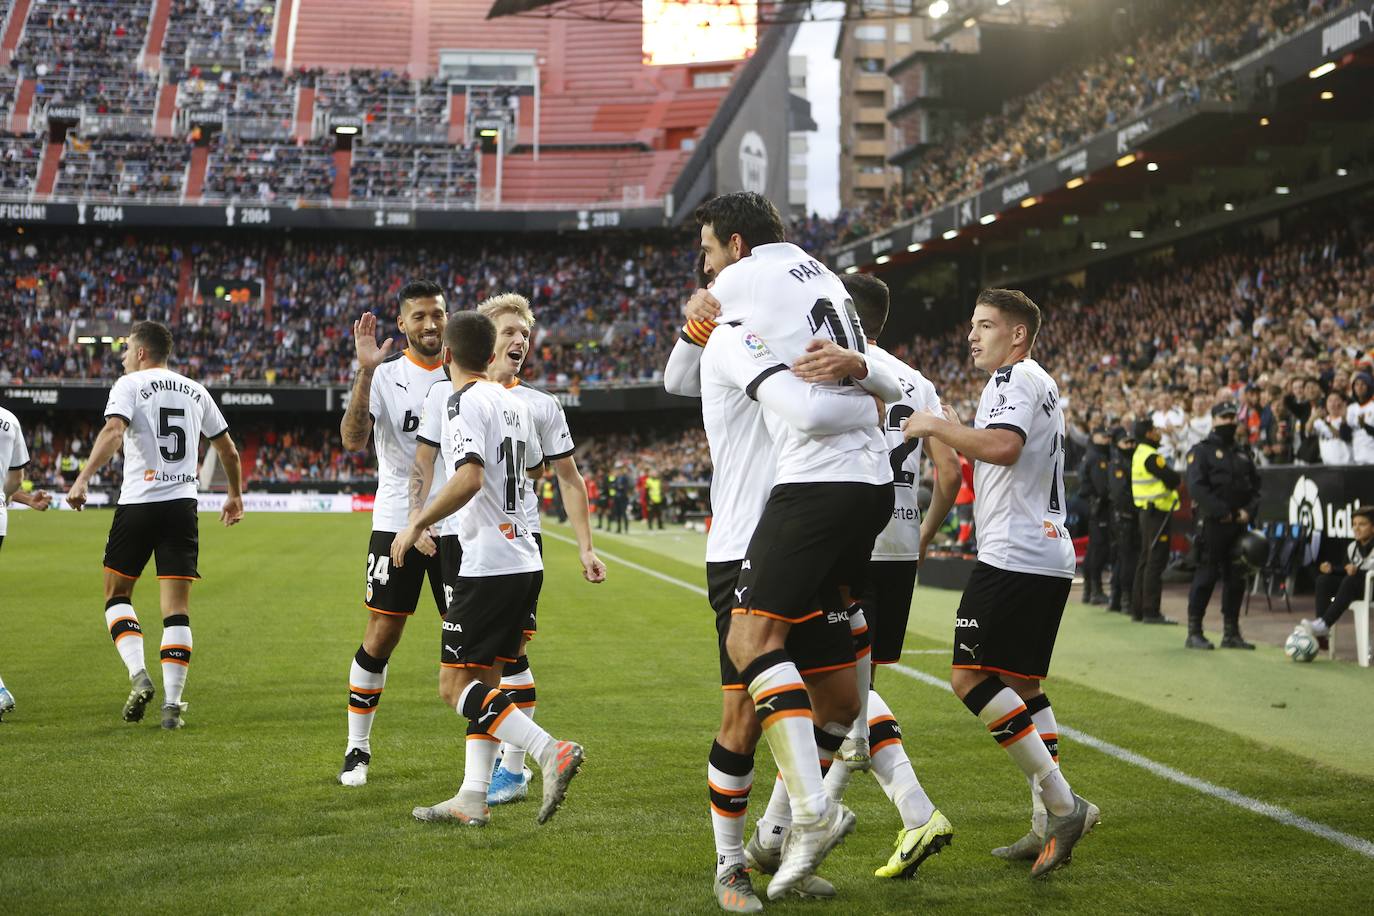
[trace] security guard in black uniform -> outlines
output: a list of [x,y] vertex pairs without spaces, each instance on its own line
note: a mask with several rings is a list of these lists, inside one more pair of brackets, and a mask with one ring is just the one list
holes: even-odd
[[1108,605],[1108,600],[1102,585],[1102,575],[1110,556],[1112,519],[1109,486],[1110,475],[1109,465],[1110,434],[1106,428],[1093,429],[1090,443],[1082,462],[1079,474],[1079,495],[1088,508],[1088,546],[1085,561],[1085,582],[1084,603],[1095,605]]
[[1187,457],[1188,491],[1197,508],[1200,544],[1199,561],[1189,592],[1187,648],[1211,650],[1214,646],[1202,633],[1203,618],[1217,580],[1222,579],[1223,648],[1255,649],[1241,637],[1238,620],[1244,592],[1244,577],[1241,567],[1233,556],[1233,548],[1257,513],[1260,497],[1260,477],[1248,448],[1236,441],[1237,408],[1233,403],[1223,402],[1212,408],[1213,429],[1209,436],[1191,450]]
[[1136,562],[1140,549],[1139,524],[1133,497],[1131,475],[1131,463],[1136,444],[1134,436],[1123,427],[1117,427],[1111,431],[1112,451],[1109,466],[1109,493],[1114,553],[1109,611],[1131,614],[1132,592]]

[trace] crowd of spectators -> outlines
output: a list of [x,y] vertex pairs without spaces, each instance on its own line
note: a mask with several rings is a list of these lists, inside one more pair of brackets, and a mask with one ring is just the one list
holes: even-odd
[[178,87],[177,104],[178,110],[195,112],[220,111],[230,118],[241,118],[259,121],[281,121],[289,131],[295,112],[297,86],[312,76],[304,70],[288,73],[274,69],[253,70],[231,69],[213,66],[193,66],[175,77]]
[[58,197],[142,199],[166,198],[177,199],[182,194],[192,146],[184,142],[132,136],[125,137],[96,135],[85,139],[69,132],[54,190]]
[[354,147],[350,170],[350,196],[355,199],[406,201],[422,204],[449,203],[476,199],[476,152],[468,146],[395,144],[367,145],[360,144]]
[[250,140],[227,134],[219,137],[210,152],[203,193],[206,198],[237,199],[250,202],[273,203],[289,203],[299,199],[327,199],[331,196],[336,170],[333,160],[333,139],[303,144]]
[[163,50],[164,57],[179,62],[187,58],[189,50],[192,63],[207,60],[234,60],[253,61],[272,57],[271,39],[276,5],[270,0],[172,0]]
[[[1070,440],[1082,448],[1093,428],[1109,428],[1147,417],[1165,430],[1164,453],[1181,470],[1188,449],[1210,431],[1210,408],[1221,400],[1235,400],[1256,455],[1264,463],[1321,460],[1316,423],[1329,409],[1345,411],[1354,394],[1352,382],[1374,359],[1374,242],[1365,230],[1370,214],[1364,212],[1346,225],[1321,224],[1280,243],[1254,238],[1248,244],[1149,267],[1091,295],[1073,288],[1052,290],[1040,298],[1046,321],[1032,354],[1060,382]],[[957,327],[942,336],[920,338],[893,348],[893,353],[924,371],[965,420],[971,420],[986,379],[969,370],[965,327]]]
[[42,151],[41,138],[33,135],[24,136],[0,135],[0,190],[22,193],[31,192],[35,185]]
[[[353,372],[352,320],[369,309],[389,319],[398,289],[415,276],[431,276],[443,285],[454,307],[469,307],[492,295],[513,289],[528,296],[538,317],[525,379],[553,387],[656,382],[680,326],[680,305],[692,286],[692,250],[676,235],[594,238],[436,236],[426,241],[379,244],[366,237],[250,241],[247,237],[191,239],[141,236],[138,242],[108,233],[28,233],[0,249],[0,286],[16,290],[17,311],[0,316],[0,327],[25,344],[0,354],[0,372],[20,381],[59,377],[112,378],[119,370],[106,347],[75,345],[82,321],[130,319],[135,313],[165,320],[174,313],[179,362],[205,381],[348,384]],[[259,299],[227,300],[211,288],[220,279],[266,282],[271,264],[271,321]],[[175,309],[181,262],[191,258],[193,287],[179,311]]]
[[1348,4],[1349,0],[1222,0],[1206,4],[1173,2],[1147,27],[1104,38],[1106,47],[1096,46],[1088,59],[1073,60],[1030,93],[1007,101],[999,112],[966,124],[923,152],[909,173],[904,187],[841,217],[833,231],[844,241],[861,238],[975,193],[988,185],[1162,103],[1191,104],[1203,98],[1226,100],[1234,93],[1225,69],[1228,63],[1334,9]]
[[97,2],[72,2],[68,0],[37,0],[30,10],[11,64],[35,80],[35,105],[84,105],[90,113],[150,116],[156,103],[156,80],[141,74],[135,66],[145,40],[151,4],[142,0],[101,0]]
[[435,78],[415,80],[403,72],[355,68],[345,73],[322,74],[316,79],[316,111],[362,117],[366,125],[366,137],[378,142],[413,141],[415,129],[438,130],[446,135],[447,123],[445,116],[449,102],[449,88],[446,80]]
[[304,481],[318,481],[334,483],[369,482],[375,479],[375,470],[369,467],[367,451],[348,452],[341,446],[337,427],[317,424],[312,426],[300,425],[283,429],[281,422],[261,422],[256,424],[235,426],[235,436],[243,445],[244,454],[249,460],[245,468],[245,476],[249,483],[294,484]]

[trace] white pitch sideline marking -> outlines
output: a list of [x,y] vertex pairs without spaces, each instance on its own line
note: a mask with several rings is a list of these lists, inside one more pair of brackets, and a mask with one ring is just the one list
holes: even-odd
[[[1374,859],[1374,843],[1301,816],[1284,808],[1263,802],[1222,786],[1197,778],[1119,746],[1061,724],[1058,729],[1061,735],[1123,762],[1232,805],[1335,843],[1355,853]],[[598,556],[704,596],[708,593],[701,587],[616,556],[598,551]],[[951,692],[952,688],[945,680],[901,664],[895,664],[886,667],[920,682]],[[544,532],[545,536],[577,546],[575,540],[554,532]],[[911,654],[943,654],[949,650],[906,650]]]
[[[601,550],[597,549],[596,554],[602,559],[617,563],[663,581],[673,584],[698,594],[704,597],[708,597],[708,593],[705,588],[667,575],[656,570]],[[572,545],[577,547],[577,540],[555,532],[544,531],[543,536],[552,538]]]
[[[1174,782],[1233,805],[1333,842],[1368,858],[1374,858],[1374,843],[1301,816],[1279,806],[1268,804],[1235,791],[1195,777],[1124,748],[1069,727],[1059,724],[1059,734],[1128,764],[1139,767],[1161,778]],[[952,692],[948,681],[900,664],[893,664],[890,669],[926,684]]]

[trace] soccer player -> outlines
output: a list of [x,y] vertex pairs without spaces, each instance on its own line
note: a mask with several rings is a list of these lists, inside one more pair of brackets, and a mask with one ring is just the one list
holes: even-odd
[[1064,421],[1057,384],[1029,355],[1042,322],[1039,307],[1019,290],[989,289],[978,295],[968,338],[975,367],[991,374],[982,395],[973,429],[960,424],[950,410],[943,418],[917,411],[905,422],[906,439],[938,439],[975,461],[975,523],[979,534],[978,557],[956,616],[951,683],[955,693],[984,724],[1030,782],[1033,797],[1047,809],[1046,825],[1039,831],[1034,815],[1032,831],[1009,847],[993,851],[1002,858],[1035,859],[1031,874],[1037,878],[1068,862],[1075,844],[1098,822],[1098,808],[1072,792],[1057,763],[1057,724],[1041,683],[1047,675],[1058,628],[1072,584],[1076,558],[1065,522],[1064,459]]
[[[781,857],[780,847],[743,846],[748,797],[752,788],[754,751],[762,732],[748,692],[724,647],[737,597],[736,586],[750,538],[766,503],[776,469],[778,440],[770,429],[778,419],[818,435],[838,434],[871,426],[883,415],[871,401],[800,381],[736,325],[689,320],[665,370],[665,386],[670,393],[701,398],[703,421],[712,458],[712,523],[707,542],[706,567],[709,598],[715,613],[723,695],[722,723],[708,759],[708,796],[718,859],[713,888],[722,910],[753,913],[763,909],[746,873],[747,860],[764,873],[776,873]],[[789,630],[787,644],[805,684],[854,664],[849,645],[825,638],[832,623],[819,615]],[[834,897],[833,885],[811,874],[797,884],[794,892],[806,897]],[[859,354],[847,353],[848,363],[833,373],[834,381],[865,369]],[[788,808],[785,783],[778,781],[770,808]]]
[[498,742],[508,741],[532,756],[542,771],[543,803],[537,820],[543,824],[556,812],[585,755],[580,744],[556,740],[524,714],[499,686],[503,667],[516,660],[543,563],[525,518],[524,500],[529,469],[540,467],[543,457],[529,414],[520,400],[490,380],[486,370],[494,357],[495,325],[479,312],[460,312],[450,318],[445,333],[452,387],[443,423],[442,460],[453,472],[427,507],[393,538],[391,562],[403,569],[427,529],[446,516],[458,513],[462,560],[453,599],[444,619],[439,692],[445,703],[469,720],[463,781],[456,795],[434,806],[414,808],[414,817],[426,821],[453,820],[471,826],[484,826],[490,818],[487,799]]
[[425,396],[433,382],[443,380],[442,354],[446,309],[442,288],[431,280],[413,280],[399,292],[397,326],[408,342],[405,349],[394,354],[390,337],[379,347],[376,340],[377,317],[368,312],[354,322],[353,333],[358,369],[340,429],[343,447],[353,452],[365,449],[370,436],[374,441],[379,473],[367,556],[364,606],[370,611],[361,645],[353,659],[349,675],[348,738],[339,783],[354,787],[365,785],[371,758],[370,736],[386,679],[388,660],[402,636],[407,619],[414,613],[427,575],[438,612],[444,614],[447,604],[438,557],[414,552],[406,569],[393,568],[389,552],[395,534],[406,526],[409,514],[408,487]]
[[[575,448],[561,403],[554,396],[521,383],[518,376],[530,346],[530,332],[535,320],[526,297],[507,292],[482,302],[477,310],[492,320],[496,328],[495,358],[488,370],[489,377],[522,401],[529,412],[542,453],[557,475],[566,510],[578,543],[580,560],[585,580],[596,585],[605,581],[606,568],[594,551],[586,486],[573,455]],[[525,647],[537,630],[537,604],[542,585],[542,570],[536,577],[536,585],[524,628],[518,658],[504,668],[500,686],[526,715],[533,719],[538,698]],[[446,381],[434,384],[426,402],[412,480],[434,466],[434,453],[439,447],[445,407],[452,388]],[[529,792],[523,750],[505,743],[500,750],[501,763],[494,774],[488,797],[488,805],[502,804],[524,798]],[[461,556],[454,516],[441,522],[441,544],[445,581],[452,585]],[[543,551],[539,502],[533,486],[526,491],[524,503],[527,523],[542,557]],[[417,492],[411,491],[412,512],[417,511]],[[420,484],[427,494],[431,482],[422,479]]]
[[841,277],[868,338],[867,356],[898,376],[903,398],[886,409],[884,426],[893,474],[895,504],[892,516],[875,543],[864,588],[857,596],[862,613],[850,616],[858,651],[857,663],[861,711],[847,741],[855,751],[839,755],[851,766],[833,767],[826,777],[827,791],[838,800],[856,762],[870,761],[877,780],[904,821],[889,861],[874,872],[878,878],[912,878],[923,861],[952,842],[953,826],[934,806],[916,776],[902,742],[900,725],[873,685],[872,667],[900,662],[920,559],[954,504],[961,482],[959,458],[952,448],[936,439],[925,440],[937,473],[931,506],[922,520],[915,492],[921,469],[922,440],[905,440],[901,424],[916,412],[940,415],[940,401],[932,382],[876,345],[889,314],[889,289],[881,279],[863,273]]
[[[39,511],[44,511],[50,506],[51,498],[49,494],[41,490],[31,494],[23,492],[21,488],[24,476],[24,469],[29,464],[30,459],[19,420],[12,412],[0,407],[0,461],[4,461],[5,474],[0,492],[0,547],[7,533],[7,508],[9,503],[24,505]],[[15,708],[15,699],[0,677],[0,717]]]
[[126,722],[139,722],[154,694],[154,685],[146,670],[142,629],[132,603],[133,590],[150,557],[155,557],[163,622],[160,656],[164,691],[161,726],[169,731],[183,727],[183,692],[193,648],[188,603],[191,584],[198,579],[197,465],[200,436],[208,438],[227,476],[228,494],[219,517],[226,527],[239,523],[243,515],[240,457],[228,433],[228,425],[208,391],[200,384],[167,368],[174,341],[165,325],[144,320],[132,326],[123,357],[124,375],[113,385],[105,410],[106,422],[65,499],[78,512],[87,504],[89,479],[123,447],[123,480],[104,555],[105,616],[108,630],[128,670],[132,686],[122,714]]
[[[862,581],[874,541],[893,511],[892,474],[882,433],[877,424],[838,435],[818,436],[790,425],[782,427],[773,487],[742,562],[726,649],[748,690],[786,786],[793,824],[783,844],[779,866],[767,894],[776,900],[814,872],[818,864],[854,827],[853,813],[828,799],[822,782],[821,753],[833,758],[859,711],[847,607]],[[776,357],[775,374],[804,358],[820,336],[861,355],[867,343],[846,291],[836,276],[800,248],[785,242],[781,219],[772,203],[757,193],[742,192],[714,198],[698,208],[702,248],[716,281],[712,290],[726,319],[734,312],[745,315],[743,341],[754,351]],[[847,651],[851,664],[814,677],[809,693],[786,646],[790,628],[819,615],[834,623],[825,639]],[[806,381],[817,380],[827,367],[822,363],[798,374]],[[867,399],[857,384],[836,384],[834,389]],[[817,596],[838,595],[839,606],[818,605]]]

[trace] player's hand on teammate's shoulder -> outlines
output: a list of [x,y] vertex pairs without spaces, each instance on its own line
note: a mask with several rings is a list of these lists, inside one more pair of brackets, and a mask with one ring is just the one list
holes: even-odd
[[713,321],[721,315],[721,304],[708,289],[698,289],[688,301],[684,307],[684,312],[686,319],[694,321]]
[[242,520],[244,513],[243,501],[241,496],[230,496],[225,501],[220,514],[220,520],[225,527],[230,527],[238,523]]
[[606,567],[593,550],[588,550],[581,553],[580,557],[583,568],[583,573],[585,580],[596,585],[606,580]]
[[87,501],[87,485],[85,481],[78,478],[73,484],[66,497],[66,501],[71,508],[77,511],[82,511]]
[[963,425],[963,421],[955,408],[951,405],[947,403],[942,403],[940,407],[943,417],[948,421],[957,425]]
[[379,346],[376,341],[377,319],[373,313],[366,312],[353,324],[353,332],[356,355],[360,368],[367,370],[375,370],[390,354],[393,342],[390,337]]
[[806,353],[794,362],[792,371],[801,380],[814,383],[825,382],[835,382],[848,377],[861,378],[867,376],[867,365],[860,354],[842,347],[833,341],[821,339],[814,339],[807,344]]

